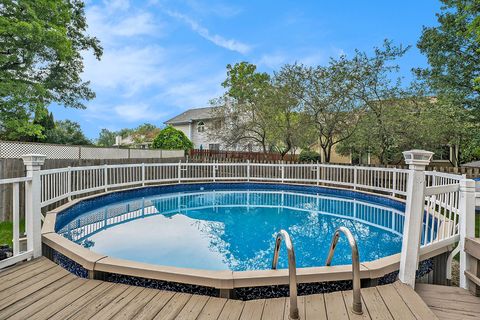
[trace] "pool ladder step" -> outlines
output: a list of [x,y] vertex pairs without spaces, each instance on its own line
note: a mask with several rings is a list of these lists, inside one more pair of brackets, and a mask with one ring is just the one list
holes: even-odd
[[[289,282],[290,310],[289,318],[293,320],[299,319],[299,315],[297,297],[298,293],[297,288],[296,262],[293,244],[289,235],[288,232],[282,229],[277,233],[274,250],[274,254],[272,264],[272,269],[276,271],[278,264],[279,252],[281,245],[283,239],[287,248],[288,258]],[[345,227],[339,227],[335,232],[331,242],[328,256],[326,262],[326,266],[330,266],[341,232],[346,236],[352,252],[352,271],[353,293],[353,297],[352,312],[356,314],[362,314],[361,289],[359,255],[356,241],[349,229]]]

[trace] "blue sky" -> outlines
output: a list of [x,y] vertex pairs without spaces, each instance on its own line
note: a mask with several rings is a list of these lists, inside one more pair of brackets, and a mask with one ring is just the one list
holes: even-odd
[[412,49],[399,62],[404,76],[409,77],[411,67],[426,66],[426,60],[415,47],[423,26],[431,26],[436,24],[435,12],[439,12],[440,4],[438,0],[368,1],[349,0],[337,1],[228,1],[208,0],[145,1],[123,0],[86,0],[86,9],[89,34],[99,37],[105,50],[101,61],[96,61],[91,54],[85,53],[85,71],[82,78],[89,80],[98,97],[87,103],[87,110],[66,109],[60,106],[53,106],[52,110],[56,119],[70,119],[80,123],[88,137],[96,138],[101,128],[116,130],[127,127],[135,127],[145,122],[161,126],[164,121],[188,108],[207,106],[209,100],[222,94],[221,82],[225,79],[225,66],[230,63],[246,61],[256,64],[261,71],[271,72],[286,63],[300,62],[311,65],[325,64],[331,56],[336,57],[342,54],[351,55],[355,48],[370,52],[374,46],[380,46],[385,38],[391,39],[397,44],[412,45]]

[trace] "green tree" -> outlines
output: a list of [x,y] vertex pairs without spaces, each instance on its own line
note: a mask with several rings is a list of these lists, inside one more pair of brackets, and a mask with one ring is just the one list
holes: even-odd
[[35,115],[34,119],[32,124],[41,126],[42,130],[42,135],[40,136],[27,136],[22,139],[22,140],[31,141],[41,142],[45,141],[46,138],[45,133],[55,128],[55,123],[54,118],[52,112],[48,112],[48,108],[42,108],[44,109],[39,109],[35,114]]
[[96,141],[96,145],[104,147],[109,147],[113,146],[116,142],[116,139],[117,133],[104,128],[100,130],[99,136]]
[[57,144],[82,145],[91,145],[92,143],[84,134],[79,124],[75,122],[68,120],[63,120],[55,122],[55,128],[50,130],[45,133],[45,142]]
[[82,81],[83,61],[82,52],[92,49],[97,59],[101,56],[102,50],[97,39],[86,35],[87,27],[83,0],[2,0],[0,6],[0,139],[18,139],[25,136],[42,137],[43,133],[41,124],[33,122],[34,115],[53,102],[67,107],[84,108],[84,101],[92,99],[95,95],[89,87],[89,83]]
[[214,113],[218,116],[222,124],[221,128],[208,132],[212,137],[221,140],[226,146],[234,146],[240,143],[245,145],[251,143],[255,144],[261,147],[264,153],[268,152],[269,146],[268,128],[271,120],[271,110],[272,106],[268,103],[268,94],[271,89],[271,81],[270,76],[266,73],[260,73],[256,71],[256,66],[246,62],[242,62],[234,65],[227,65],[227,78],[222,84],[227,90],[225,95],[217,99],[212,100],[211,104],[215,107]]
[[152,124],[146,123],[144,123],[131,131],[130,134],[135,142],[138,143],[142,143],[146,141],[152,141],[158,134],[161,130],[161,129]]
[[[409,48],[401,46],[396,46],[386,39],[382,47],[374,49],[374,55],[369,55],[364,52],[356,51],[355,55],[351,61],[350,68],[351,79],[354,87],[354,95],[358,105],[362,105],[367,115],[362,120],[365,132],[363,141],[357,141],[356,148],[362,146],[367,148],[363,152],[371,151],[383,164],[391,163],[397,154],[398,145],[391,132],[398,127],[404,128],[402,114],[398,118],[392,117],[392,114],[399,115],[394,107],[399,106],[401,111],[401,105],[409,96],[418,97],[424,95],[420,93],[413,93],[409,90],[405,90],[402,85],[402,79],[398,75],[399,67],[396,63],[397,59],[403,56]],[[406,117],[408,112],[403,113]]]
[[178,130],[171,126],[167,126],[159,132],[153,141],[152,147],[153,149],[174,150],[183,150],[187,151],[193,148],[193,144],[188,138],[182,131]]
[[[456,118],[451,121],[457,123],[458,127],[455,134],[456,142],[460,147],[460,163],[480,159],[480,140],[478,136],[480,129],[479,121],[480,117],[480,2],[476,0],[441,0],[442,4],[441,11],[437,15],[439,25],[434,27],[424,27],[417,45],[421,52],[425,54],[430,67],[416,70],[417,74],[431,87],[441,106],[445,106],[450,110],[455,110]],[[464,112],[458,110],[464,108]]]
[[354,61],[343,56],[337,59],[331,59],[327,66],[310,67],[297,64],[284,66],[277,76],[285,83],[289,83],[290,91],[296,98],[300,106],[296,110],[302,110],[304,116],[298,127],[305,132],[309,132],[309,127],[313,124],[315,136],[309,135],[310,145],[317,143],[322,150],[325,162],[330,162],[332,151],[335,145],[349,138],[354,132],[358,119],[358,114],[362,109],[357,103],[354,93],[354,82],[351,75],[355,65]]
[[440,100],[448,100],[448,102],[457,104],[470,110],[475,110],[476,118],[480,118],[480,87],[476,81],[480,73],[480,17],[480,4],[478,0],[441,0],[443,5],[437,17],[439,25],[434,27],[424,27],[417,45],[421,52],[426,55],[429,63],[429,68],[416,70],[419,76],[426,80]]

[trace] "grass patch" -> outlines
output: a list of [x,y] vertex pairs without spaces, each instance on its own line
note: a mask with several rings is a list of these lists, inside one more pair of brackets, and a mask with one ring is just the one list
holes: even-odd
[[[4,222],[0,222],[0,244],[8,244],[11,248],[12,246],[13,230],[13,222],[9,221],[2,221]],[[24,220],[20,220],[20,234],[22,234],[25,230],[25,224]]]
[[476,214],[475,219],[476,223],[475,234],[476,237],[480,237],[480,214]]

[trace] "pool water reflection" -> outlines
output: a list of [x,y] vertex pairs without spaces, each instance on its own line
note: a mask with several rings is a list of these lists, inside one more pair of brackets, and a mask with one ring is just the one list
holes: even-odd
[[[370,261],[400,252],[404,219],[403,212],[393,208],[352,198],[292,191],[251,189],[245,190],[236,190],[195,191],[154,195],[105,206],[86,212],[63,226],[58,233],[98,253],[124,259],[161,265],[214,270],[230,270],[237,271],[270,269],[276,232],[283,228],[288,231],[294,244],[298,267],[324,266],[332,235],[338,226],[347,226],[357,239],[361,262]],[[350,264],[350,249],[345,239],[340,239],[332,265]],[[279,262],[279,268],[287,268],[286,250],[282,247]]]

